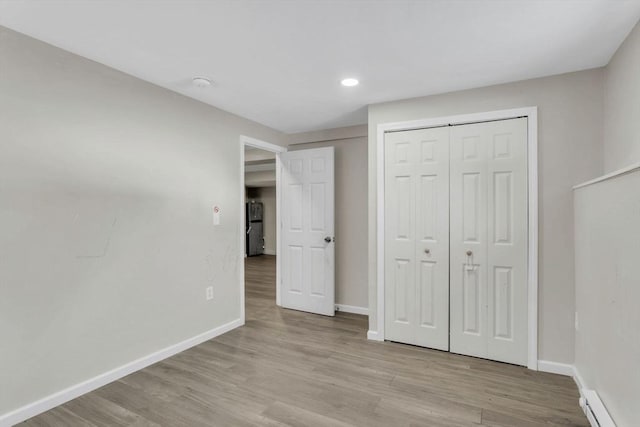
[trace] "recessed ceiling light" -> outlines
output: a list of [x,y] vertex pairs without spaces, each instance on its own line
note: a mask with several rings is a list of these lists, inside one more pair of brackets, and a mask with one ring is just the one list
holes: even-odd
[[211,80],[205,77],[195,77],[192,79],[192,83],[197,87],[201,88],[205,88],[211,86],[212,83]]
[[346,78],[341,81],[342,86],[351,87],[355,86],[359,84],[359,82],[357,79],[353,78]]

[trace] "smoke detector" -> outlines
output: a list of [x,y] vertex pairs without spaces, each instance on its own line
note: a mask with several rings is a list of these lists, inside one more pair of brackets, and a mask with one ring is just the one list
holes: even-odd
[[196,76],[192,80],[193,85],[199,88],[206,88],[212,85],[212,82],[209,78]]

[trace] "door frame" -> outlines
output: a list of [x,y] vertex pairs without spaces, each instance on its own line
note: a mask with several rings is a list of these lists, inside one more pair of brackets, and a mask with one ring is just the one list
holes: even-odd
[[538,133],[537,106],[528,107],[414,120],[378,124],[376,136],[377,170],[377,225],[376,229],[377,251],[377,331],[369,331],[368,338],[374,340],[385,341],[385,266],[384,262],[385,198],[385,172],[384,137],[386,132],[414,130],[427,128],[476,123],[524,117],[528,117],[527,142],[528,213],[528,254],[527,271],[528,333],[527,368],[534,370],[538,370],[538,180]]
[[[240,156],[240,214],[244,217],[244,211],[246,202],[245,195],[245,147],[248,146],[275,153],[276,177],[276,304],[280,306],[280,276],[281,272],[280,259],[280,250],[281,246],[280,242],[281,234],[279,230],[280,218],[280,197],[281,193],[280,188],[280,177],[281,171],[279,154],[288,151],[286,147],[281,146],[240,134],[239,140]],[[245,325],[245,244],[246,234],[243,221],[239,227],[239,265],[240,289],[241,293],[240,298],[240,303],[241,323]]]

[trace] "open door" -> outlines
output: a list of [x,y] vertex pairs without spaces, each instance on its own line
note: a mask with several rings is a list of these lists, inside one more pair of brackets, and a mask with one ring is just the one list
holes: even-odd
[[326,147],[280,153],[281,175],[281,251],[281,307],[330,316],[334,316],[335,304],[335,292],[334,193],[334,147]]

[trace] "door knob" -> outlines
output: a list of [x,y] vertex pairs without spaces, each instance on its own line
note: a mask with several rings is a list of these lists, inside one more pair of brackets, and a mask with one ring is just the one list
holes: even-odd
[[473,254],[474,253],[470,250],[467,250],[466,253],[467,256],[472,256]]
[[332,241],[332,237],[327,236],[327,237],[324,238],[324,241],[328,243],[330,243]]
[[429,250],[428,248],[424,250],[425,254],[430,254],[430,248]]

